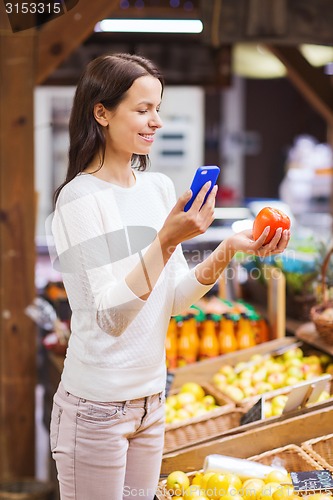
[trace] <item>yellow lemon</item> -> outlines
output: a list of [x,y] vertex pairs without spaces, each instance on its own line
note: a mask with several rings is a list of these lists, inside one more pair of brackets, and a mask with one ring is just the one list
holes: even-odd
[[220,473],[214,473],[208,480],[207,485],[205,490],[206,494],[210,499],[214,500],[218,500],[222,497],[227,494],[228,490],[228,485],[226,481],[226,474]]
[[282,485],[280,488],[273,492],[272,497],[273,500],[287,500],[285,499],[291,500],[294,495],[294,490],[293,486],[288,484],[289,485]]
[[230,491],[225,495],[223,496],[218,500],[243,500],[243,497],[239,494],[237,492],[233,493],[234,492]]
[[191,481],[192,486],[193,485],[197,485],[201,486],[202,481],[203,477],[203,473],[201,473],[197,472]]
[[242,482],[238,475],[234,473],[226,473],[225,475],[225,479],[227,486],[231,486],[238,490],[242,487]]
[[202,489],[205,490],[206,490],[208,481],[215,473],[213,472],[208,472],[204,473],[202,478],[201,485]]
[[285,472],[277,469],[272,471],[266,476],[265,481],[266,483],[273,482],[277,482],[281,484],[291,484],[291,479],[289,475]]
[[204,492],[199,485],[194,485],[192,484],[185,490],[183,495],[184,499],[185,500],[191,500],[193,499],[201,496],[204,495]]
[[256,500],[260,492],[265,485],[265,483],[262,479],[256,478],[251,478],[244,481],[244,482],[240,491],[240,492],[245,500]]
[[185,490],[189,487],[190,483],[188,476],[182,471],[177,470],[170,473],[167,478],[166,485],[167,489],[172,493],[170,494],[181,496]]
[[272,500],[272,496],[274,492],[278,490],[281,486],[280,483],[276,482],[269,482],[265,484],[265,485],[259,493],[257,498],[260,500]]
[[208,500],[208,497],[205,495],[203,494],[199,496],[191,497],[191,499],[189,500]]
[[194,395],[196,400],[199,401],[205,396],[205,392],[203,388],[197,383],[193,382],[188,382],[184,384],[183,384],[180,389],[180,393],[190,393]]

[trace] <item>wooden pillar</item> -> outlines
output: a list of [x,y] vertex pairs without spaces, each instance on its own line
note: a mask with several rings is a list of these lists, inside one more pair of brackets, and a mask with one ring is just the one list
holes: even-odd
[[0,313],[0,479],[34,475],[35,443],[35,394],[36,372],[36,327],[25,313],[25,309],[33,300],[35,294],[34,283],[35,249],[34,240],[35,205],[34,189],[33,132],[33,92],[35,81],[35,30],[31,29],[16,33],[12,33],[2,1],[0,7]]

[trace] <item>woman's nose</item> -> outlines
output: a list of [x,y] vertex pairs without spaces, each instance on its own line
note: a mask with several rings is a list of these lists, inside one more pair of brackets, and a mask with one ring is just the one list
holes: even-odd
[[160,128],[163,126],[163,123],[161,118],[159,114],[155,113],[155,114],[150,121],[150,125],[151,127]]

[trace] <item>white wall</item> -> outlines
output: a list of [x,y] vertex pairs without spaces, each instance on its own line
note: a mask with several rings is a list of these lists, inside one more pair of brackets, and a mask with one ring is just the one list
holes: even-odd
[[172,179],[175,185],[177,197],[189,188],[196,168],[204,164],[204,118],[205,114],[204,101],[204,91],[201,87],[187,86],[165,87],[160,114],[164,126],[157,132],[155,142],[150,154],[151,164],[151,170],[165,173]]
[[53,193],[60,181],[64,178],[67,168],[67,161],[68,139],[67,125],[75,87],[41,87],[35,88],[34,103],[35,129],[35,188],[38,194],[38,212],[36,228],[36,238],[42,240],[45,233],[45,229],[44,224],[47,217],[52,211],[53,207]]

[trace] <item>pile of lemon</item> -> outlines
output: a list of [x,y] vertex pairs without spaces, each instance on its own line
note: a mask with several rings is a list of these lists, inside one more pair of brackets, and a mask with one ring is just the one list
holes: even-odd
[[181,386],[178,393],[167,397],[165,404],[165,418],[166,424],[171,424],[185,421],[192,418],[201,416],[216,409],[220,408],[215,399],[212,395],[206,393],[202,386],[194,382],[187,382]]
[[[242,481],[238,475],[231,473],[205,472],[198,472],[193,476],[189,476],[182,471],[177,470],[170,473],[167,478],[166,483],[166,488],[173,500],[300,500],[300,498],[294,491],[291,480],[290,475],[280,470],[272,470],[264,479],[254,478],[249,478]],[[306,500],[333,500],[333,497],[325,493],[308,495]]]

